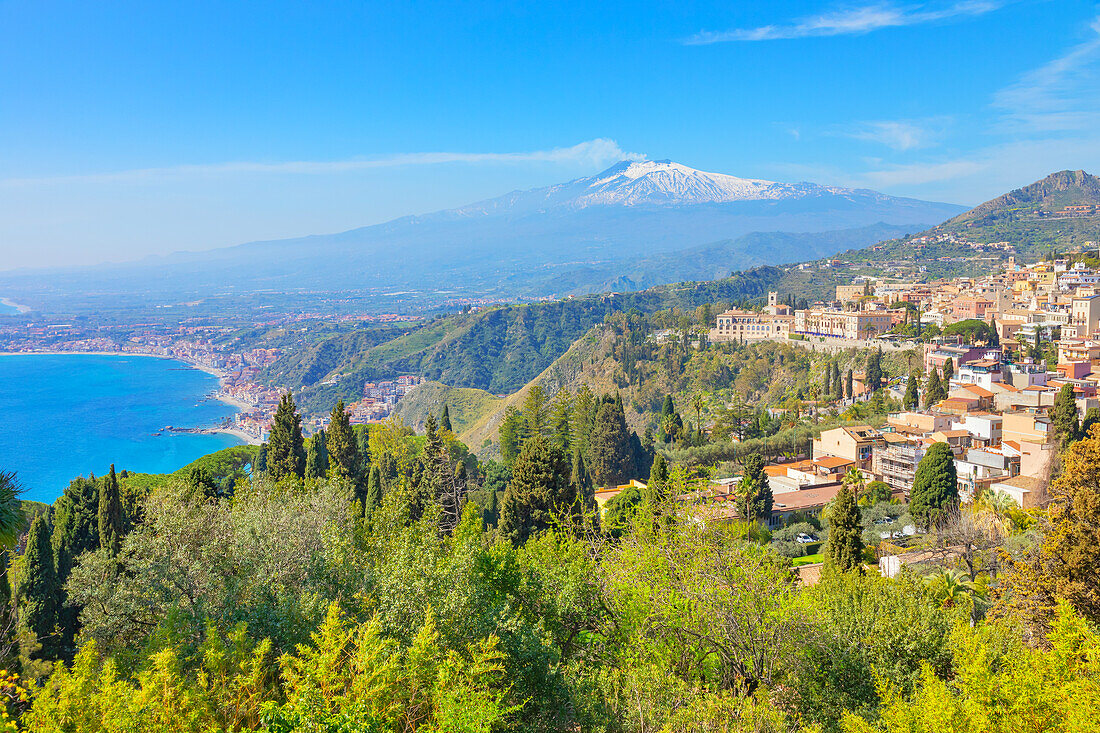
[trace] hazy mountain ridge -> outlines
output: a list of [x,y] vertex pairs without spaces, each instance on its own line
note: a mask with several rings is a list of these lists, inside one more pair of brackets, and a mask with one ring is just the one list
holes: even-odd
[[[378,309],[392,310],[414,301],[393,291],[415,291],[416,308],[472,297],[506,298],[556,296],[598,291],[613,283],[640,288],[654,281],[638,273],[638,264],[755,232],[814,233],[863,228],[881,223],[917,230],[957,215],[962,207],[805,183],[787,184],[703,172],[666,161],[645,163],[621,163],[593,176],[531,191],[521,191],[456,209],[411,217],[334,234],[250,243],[207,252],[183,253],[154,260],[51,274],[51,281],[63,288],[111,293],[206,294],[219,292],[294,291],[378,291]],[[806,252],[787,252],[760,241],[758,247],[734,247],[727,250],[720,272],[730,272],[762,263],[781,264],[806,259]],[[32,290],[37,286],[35,272],[0,275],[0,286]],[[711,275],[697,271],[663,272],[662,282]],[[559,284],[562,262],[575,263],[574,273]]]

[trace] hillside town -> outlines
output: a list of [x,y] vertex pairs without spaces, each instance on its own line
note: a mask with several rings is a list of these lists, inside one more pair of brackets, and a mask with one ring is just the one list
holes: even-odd
[[[1024,510],[1041,507],[1058,446],[1053,414],[1059,395],[1071,395],[1078,422],[1087,426],[1100,418],[1100,272],[1081,261],[1058,259],[1019,266],[1012,257],[1003,271],[983,278],[964,278],[932,283],[898,283],[865,278],[836,288],[835,298],[797,311],[770,292],[767,305],[759,310],[737,309],[719,314],[708,336],[712,342],[782,340],[815,349],[872,348],[909,351],[917,392],[907,396],[908,375],[897,375],[883,384],[887,396],[906,406],[879,425],[847,425],[824,430],[812,443],[812,453],[801,460],[765,466],[775,498],[769,526],[780,527],[793,515],[820,511],[834,499],[850,469],[858,470],[866,481],[882,481],[897,498],[908,500],[918,465],[933,444],[946,443],[954,457],[959,495],[965,501],[988,492],[1003,494]],[[850,400],[868,399],[870,390],[864,374],[853,374]],[[716,481],[716,497],[728,493],[729,481]]]

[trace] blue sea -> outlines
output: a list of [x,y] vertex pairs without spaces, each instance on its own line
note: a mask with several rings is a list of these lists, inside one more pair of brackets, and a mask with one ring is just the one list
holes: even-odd
[[174,471],[199,457],[242,442],[227,434],[154,434],[169,425],[177,427],[217,427],[223,418],[233,415],[235,408],[208,397],[218,388],[218,378],[177,361],[135,356],[72,355],[0,355],[0,470],[16,471],[25,491],[23,498],[52,503],[75,476],[104,475],[113,462],[119,471],[162,473]]

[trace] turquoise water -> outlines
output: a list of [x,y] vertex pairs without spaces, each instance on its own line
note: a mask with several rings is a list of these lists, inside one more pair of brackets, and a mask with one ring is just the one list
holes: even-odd
[[161,473],[174,471],[198,457],[241,442],[226,434],[153,434],[169,424],[178,427],[215,427],[235,410],[230,406],[206,397],[218,388],[218,378],[176,361],[144,357],[77,355],[22,355],[0,356],[0,470],[16,471],[25,491],[24,498],[50,503],[59,496],[74,476],[103,475],[113,462],[120,471]]

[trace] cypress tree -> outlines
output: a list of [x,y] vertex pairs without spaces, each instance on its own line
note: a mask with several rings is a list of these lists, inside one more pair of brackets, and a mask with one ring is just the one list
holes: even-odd
[[918,465],[910,495],[910,503],[909,508],[911,515],[919,521],[924,528],[931,528],[940,520],[945,510],[958,501],[957,474],[952,451],[946,443],[934,443],[929,449]]
[[1052,423],[1054,430],[1054,438],[1063,450],[1072,442],[1078,438],[1080,429],[1073,385],[1066,383],[1061,389],[1056,397],[1053,408]]
[[72,649],[78,628],[79,608],[69,605],[66,601],[63,587],[68,578],[78,556],[99,548],[98,510],[100,491],[97,482],[81,477],[72,481],[55,504],[54,523],[52,538],[55,571],[62,594],[60,601],[59,619],[62,635],[60,645],[66,649]]
[[947,357],[943,365],[942,372],[942,382],[948,385],[954,374],[954,367],[952,357]]
[[919,404],[919,388],[916,376],[911,373],[909,377],[903,400],[903,406],[908,410],[915,409]]
[[306,454],[305,478],[317,480],[326,477],[328,469],[328,455],[325,430],[321,430],[309,439]]
[[851,399],[854,395],[854,375],[852,369],[848,369],[846,374],[845,385],[845,397]]
[[304,477],[305,459],[305,451],[300,418],[292,395],[289,391],[281,399],[274,416],[269,439],[266,458],[267,472],[271,479],[277,481],[293,476],[300,478]]
[[839,366],[834,363],[834,395],[836,400],[841,400],[844,396],[844,384]]
[[773,506],[773,495],[764,466],[763,457],[758,453],[751,453],[743,458],[741,480],[738,484],[736,502],[739,513],[743,519],[754,521],[767,521],[770,517]]
[[832,364],[830,363],[826,365],[822,394],[826,400],[831,395],[833,390],[832,385]]
[[571,469],[570,480],[580,494],[585,494],[591,485],[591,480],[587,470],[582,452],[579,445],[575,445],[572,452],[572,465]]
[[41,659],[55,659],[58,651],[57,630],[60,593],[50,541],[50,531],[44,515],[39,514],[32,521],[23,562],[23,576],[20,583],[21,617],[23,623],[42,646],[35,656]]
[[872,393],[883,387],[883,382],[884,374],[882,370],[881,360],[882,354],[881,347],[868,355],[866,371],[866,383],[868,388]]
[[647,486],[650,500],[657,504],[663,501],[667,498],[668,481],[669,475],[667,463],[661,453],[657,452],[654,457]]
[[[360,479],[362,468],[358,442],[350,423],[350,417],[345,408],[344,401],[340,400],[331,412],[329,428],[326,441],[327,445],[329,467],[334,476],[356,483]],[[362,498],[357,491],[357,498]]]
[[946,397],[937,368],[934,365],[925,386],[924,405],[927,409]]
[[122,521],[120,491],[114,464],[112,464],[108,476],[101,480],[98,505],[98,531],[100,548],[108,551],[111,556],[117,556],[120,546],[122,531]]
[[440,419],[440,429],[453,432],[451,420],[449,412],[449,405],[445,402]]
[[543,436],[534,434],[524,445],[512,468],[512,480],[507,487],[500,509],[499,529],[502,535],[516,544],[522,544],[536,532],[549,528],[554,522],[556,516],[576,509],[576,494],[569,480],[569,469],[564,455]]
[[18,615],[10,581],[10,557],[7,550],[0,550],[0,629],[2,629],[2,638],[0,638],[0,667],[19,674],[22,670],[17,635],[17,623]]
[[267,470],[267,458],[268,448],[267,443],[264,443],[259,446],[254,471],[257,475],[263,475]]
[[625,420],[625,415],[620,401],[604,401],[600,406],[594,422],[590,439],[587,465],[594,484],[598,486],[618,485],[631,478],[635,468],[629,432]]
[[365,514],[369,517],[374,509],[381,505],[382,499],[381,474],[379,467],[376,465],[372,465],[369,471],[364,506]]
[[854,496],[849,486],[845,484],[840,489],[829,511],[829,538],[826,544],[826,555],[833,566],[842,571],[858,570],[862,572],[862,554],[863,548],[861,516]]

